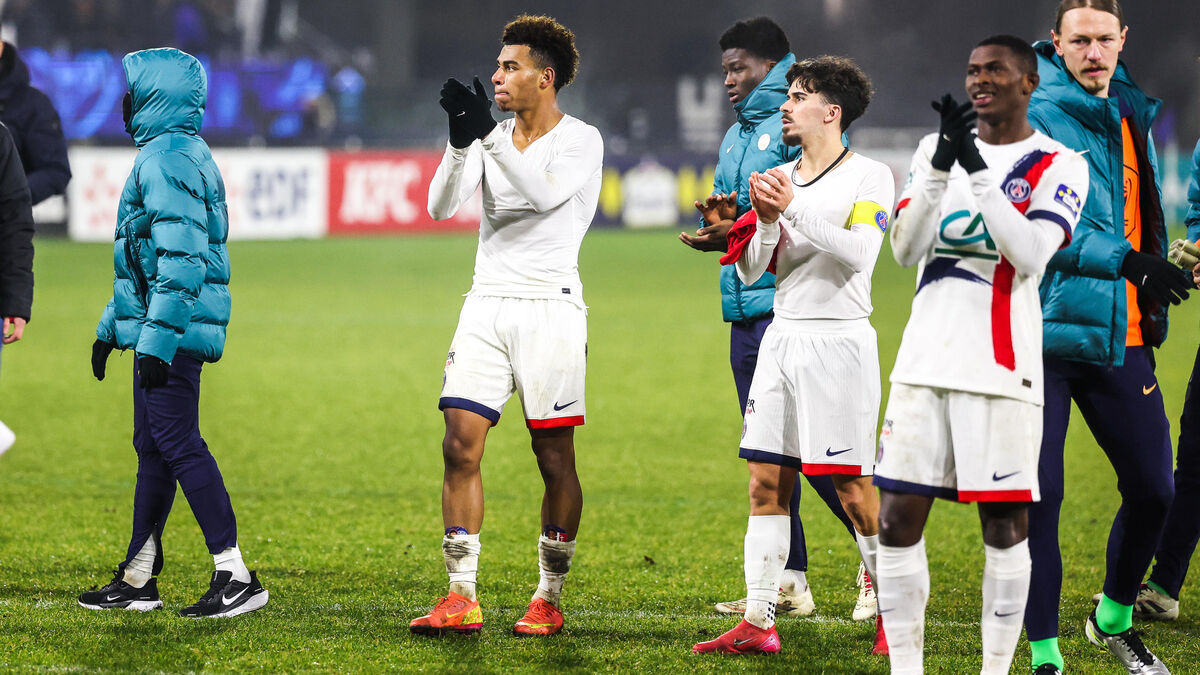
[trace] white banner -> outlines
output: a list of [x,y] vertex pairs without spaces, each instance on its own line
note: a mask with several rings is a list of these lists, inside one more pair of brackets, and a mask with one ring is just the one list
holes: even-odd
[[[327,232],[328,164],[326,151],[318,149],[270,150],[231,149],[214,151],[214,158],[225,181],[231,240],[323,237]],[[132,149],[72,148],[69,155],[73,174],[68,191],[70,209],[68,227],[70,238],[79,241],[112,241],[120,194],[134,162],[136,151]]]

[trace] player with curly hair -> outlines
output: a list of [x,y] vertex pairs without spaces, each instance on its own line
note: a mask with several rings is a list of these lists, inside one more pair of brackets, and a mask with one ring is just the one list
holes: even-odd
[[447,358],[439,407],[444,413],[443,551],[450,589],[429,614],[411,621],[410,630],[418,634],[476,633],[483,625],[476,584],[484,506],[480,467],[486,436],[514,392],[521,397],[534,453],[545,484],[541,513],[542,534],[538,542],[540,582],[526,613],[512,628],[516,635],[551,635],[562,630],[561,591],[573,557],[583,498],[575,467],[573,428],[585,423],[584,386],[587,346],[586,313],[578,270],[578,250],[596,209],[601,185],[603,142],[597,129],[559,110],[556,93],[574,78],[579,58],[571,31],[545,16],[520,16],[505,27],[497,67],[491,78],[497,108],[514,116],[497,123],[490,111],[491,103],[477,77],[472,90],[452,78],[443,85],[440,103],[449,118],[449,144],[430,187],[428,211],[437,220],[449,218],[482,186],[483,208],[474,275]]

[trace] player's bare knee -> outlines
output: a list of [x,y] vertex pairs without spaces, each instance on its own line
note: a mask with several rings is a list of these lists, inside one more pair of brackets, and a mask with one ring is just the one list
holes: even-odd
[[902,509],[885,509],[879,511],[878,520],[879,540],[882,545],[897,547],[905,547],[914,545],[919,541],[922,533],[920,528],[915,526],[911,518],[906,517]]
[[458,472],[467,471],[478,471],[482,453],[482,443],[458,434],[455,434],[448,430],[443,440],[443,457],[446,470]]

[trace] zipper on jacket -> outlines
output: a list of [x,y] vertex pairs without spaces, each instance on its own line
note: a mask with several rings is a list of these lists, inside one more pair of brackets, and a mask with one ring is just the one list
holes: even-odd
[[148,282],[141,267],[140,260],[135,254],[133,243],[133,235],[132,228],[128,222],[125,226],[126,231],[123,244],[128,265],[129,265],[131,276],[140,297],[145,305],[148,305],[148,292],[149,294]]

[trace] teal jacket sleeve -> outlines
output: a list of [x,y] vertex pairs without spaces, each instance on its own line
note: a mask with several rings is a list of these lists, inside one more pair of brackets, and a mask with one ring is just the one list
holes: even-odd
[[1188,208],[1185,218],[1188,239],[1193,242],[1200,241],[1200,141],[1198,141],[1193,153],[1191,167],[1192,173],[1187,192]]
[[205,192],[204,181],[196,165],[185,156],[171,152],[164,152],[149,158],[141,164],[138,179],[150,225],[151,241],[157,261],[154,274],[150,281],[146,321],[140,333],[136,350],[138,354],[155,356],[167,362],[172,361],[180,341],[190,322],[193,306],[199,296],[206,272],[204,253],[207,243]]
[[[1047,272],[1058,272],[1107,280],[1119,279],[1121,263],[1132,247],[1124,237],[1108,232],[1097,226],[1091,218],[1085,205],[1084,212],[1074,232],[1070,245],[1058,251],[1047,264]],[[1031,108],[1028,117],[1031,124],[1034,128],[1063,143],[1069,147],[1073,147],[1069,137],[1072,133],[1070,129],[1057,128],[1037,110]]]
[[97,339],[110,344],[116,345],[115,322],[115,305],[114,300],[110,297],[97,327],[96,332]]

